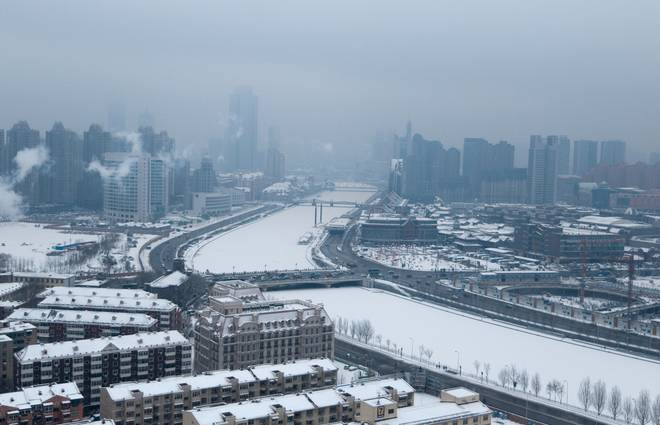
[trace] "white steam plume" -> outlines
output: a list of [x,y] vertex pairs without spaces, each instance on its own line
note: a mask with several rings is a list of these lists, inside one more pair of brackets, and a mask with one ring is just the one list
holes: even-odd
[[22,213],[22,207],[23,201],[22,197],[13,190],[13,184],[4,179],[0,179],[0,217],[5,218],[14,218],[18,216]]
[[24,149],[19,151],[14,159],[17,166],[17,169],[14,178],[14,184],[22,181],[32,170],[42,166],[49,158],[49,153],[47,148],[42,145],[36,146],[38,147]]

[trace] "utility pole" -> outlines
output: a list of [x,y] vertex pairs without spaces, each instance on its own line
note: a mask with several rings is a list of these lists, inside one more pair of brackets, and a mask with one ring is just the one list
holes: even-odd
[[629,331],[632,327],[632,308],[633,288],[633,284],[635,272],[634,253],[628,254],[628,302],[627,309],[628,321],[627,325]]

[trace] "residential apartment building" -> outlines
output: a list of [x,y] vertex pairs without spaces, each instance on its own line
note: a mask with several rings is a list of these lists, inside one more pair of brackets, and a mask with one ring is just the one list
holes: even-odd
[[29,284],[38,285],[44,288],[48,288],[56,286],[71,286],[74,284],[75,276],[74,274],[68,274],[45,272],[7,272],[5,273],[0,273],[0,282],[21,282]]
[[155,298],[140,299],[102,296],[58,296],[52,295],[46,297],[38,305],[39,308],[46,309],[58,309],[81,310],[120,312],[131,314],[145,314],[154,318],[158,321],[158,330],[176,329],[180,329],[182,324],[180,307],[168,300]]
[[259,364],[272,363],[283,363],[304,358],[334,357],[334,324],[322,306],[305,301],[296,300],[280,301],[241,302],[237,297],[209,297],[210,306],[199,313],[194,332],[195,344],[195,371],[204,371],[220,369],[237,369]]
[[14,345],[12,339],[5,335],[0,335],[0,391],[5,392],[14,390],[14,381],[13,383],[14,369],[13,359],[14,353]]
[[149,382],[122,383],[101,389],[100,416],[120,422],[140,425],[151,423],[166,425],[181,423],[183,411],[207,405],[223,403],[235,403],[257,397],[279,394],[288,394],[333,386],[337,384],[337,367],[328,359],[316,359],[312,360],[302,360],[287,364],[254,366],[246,369],[213,371],[197,375],[169,377]]
[[528,171],[527,175],[528,181],[528,200],[530,204],[554,204],[556,200],[557,176],[557,158],[558,140],[551,138],[544,138],[540,135],[531,135],[528,160]]
[[101,387],[120,382],[144,379],[155,379],[166,376],[186,374],[191,372],[191,347],[187,339],[177,331],[165,331],[102,338],[31,345],[15,354],[16,364],[16,385],[22,387],[60,382],[76,382],[85,398],[85,406],[98,406]]
[[158,331],[158,321],[152,317],[145,314],[82,310],[78,311],[62,309],[18,308],[6,319],[27,322],[37,327],[39,343],[52,342],[134,334],[140,332]]
[[447,424],[490,425],[492,413],[489,408],[479,401],[479,395],[464,388],[456,388],[443,391],[440,398],[421,404],[415,405],[415,391],[408,383],[401,379],[380,379],[333,388],[252,400],[252,402],[238,403],[203,408],[185,411],[183,417],[183,425],[218,425],[244,423],[269,425],[280,424],[287,425],[299,424],[320,425],[340,423],[361,424],[396,424],[407,423],[443,425]]
[[44,385],[25,388],[19,391],[0,394],[0,423],[5,424],[38,425],[45,424],[59,424],[76,422],[83,420],[83,396],[75,383],[69,382],[57,384]]
[[44,291],[38,294],[36,298],[45,298],[49,296],[67,296],[90,297],[108,297],[130,299],[154,299],[158,298],[157,294],[143,290],[129,289],[104,288],[94,287],[72,286],[70,287],[55,286]]
[[14,346],[14,351],[19,351],[25,347],[25,346],[37,343],[37,328],[33,324],[20,321],[0,320],[0,335],[5,335],[12,339]]

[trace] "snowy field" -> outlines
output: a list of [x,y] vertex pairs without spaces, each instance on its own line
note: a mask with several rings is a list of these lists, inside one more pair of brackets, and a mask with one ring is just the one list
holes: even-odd
[[[52,271],[67,272],[101,270],[100,258],[92,258],[84,264],[76,265],[65,264],[67,255],[52,257],[46,255],[56,245],[99,241],[103,234],[89,234],[46,228],[41,224],[17,222],[1,222],[0,227],[0,254],[10,254],[14,263],[13,269],[24,271]],[[109,254],[123,267],[127,261],[131,263],[133,267],[138,268],[137,256],[140,246],[154,235],[134,235],[137,244],[134,248],[128,244],[126,234],[121,234],[119,240]]]
[[[316,238],[322,233],[322,226],[314,228],[314,206],[295,206],[280,211],[217,236],[189,249],[186,254],[186,262],[196,270],[202,272],[208,271],[218,273],[269,270],[278,270],[315,267],[311,261],[310,250],[313,243],[306,245],[298,244],[299,238],[310,231]],[[323,192],[315,197],[316,199],[333,200],[363,201],[371,197],[371,192],[335,192]],[[349,211],[349,207],[327,207],[323,206],[323,224]]]
[[473,362],[477,360],[491,365],[490,380],[495,381],[500,370],[507,365],[514,364],[519,370],[526,369],[532,374],[538,372],[544,385],[550,379],[567,380],[569,398],[573,404],[578,404],[577,389],[580,381],[588,375],[593,380],[602,379],[609,386],[618,385],[625,396],[635,397],[641,389],[648,389],[654,398],[660,391],[660,362],[655,362],[568,340],[547,336],[510,325],[486,320],[440,307],[392,295],[387,293],[359,288],[339,288],[280,291],[271,293],[281,298],[301,298],[323,303],[332,318],[342,317],[354,320],[368,318],[374,326],[376,334],[382,335],[383,344],[388,339],[409,353],[412,344],[417,357],[419,343],[434,350],[433,359],[437,362],[455,367],[459,358],[464,372],[474,373]]
[[500,265],[487,259],[474,257],[446,247],[438,247],[407,245],[386,245],[388,246],[358,247],[356,253],[365,258],[389,267],[411,270],[424,271],[461,271],[470,270],[493,271],[501,270]]

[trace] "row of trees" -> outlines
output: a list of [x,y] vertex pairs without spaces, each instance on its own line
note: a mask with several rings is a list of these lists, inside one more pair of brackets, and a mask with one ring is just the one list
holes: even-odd
[[[623,420],[627,424],[635,423],[639,425],[660,425],[660,394],[653,400],[648,390],[642,390],[636,398],[627,397],[623,398],[621,391],[616,385],[609,392],[606,383],[601,380],[594,382],[589,378],[585,378],[580,383],[578,389],[578,399],[586,412],[591,408],[600,416],[607,410],[613,419]],[[539,373],[530,374],[526,369],[519,370],[516,365],[510,364],[500,370],[497,376],[497,380],[502,387],[518,390],[540,396],[544,389],[548,399],[561,402],[567,396],[565,383],[556,379],[549,380],[544,386]],[[336,330],[340,333],[368,344],[373,342],[381,348],[402,356],[405,349],[388,339],[384,341],[380,334],[375,334],[375,328],[368,319],[358,320],[351,320],[340,317],[336,320]],[[473,364],[475,372],[474,376],[488,383],[491,370],[491,363],[475,360]],[[419,360],[431,362],[434,350],[419,344]]]
[[578,390],[578,398],[586,412],[591,407],[600,415],[606,408],[614,419],[623,419],[625,423],[630,424],[634,421],[640,425],[652,424],[653,425],[660,425],[660,394],[653,400],[648,390],[643,390],[634,398],[629,397],[623,398],[621,392],[617,386],[613,387],[609,392],[605,383],[600,380],[592,383],[591,378],[585,378],[580,383]]

